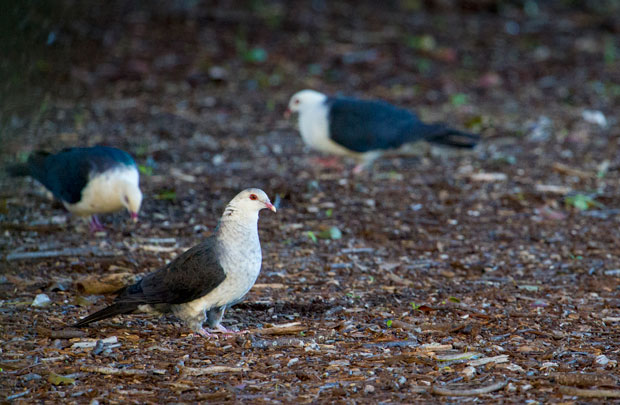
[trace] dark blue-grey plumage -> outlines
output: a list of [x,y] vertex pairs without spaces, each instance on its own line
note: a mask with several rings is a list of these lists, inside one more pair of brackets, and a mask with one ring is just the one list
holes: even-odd
[[74,204],[80,201],[82,197],[82,191],[92,177],[110,170],[124,166],[131,167],[137,167],[134,159],[127,153],[117,148],[102,146],[86,148],[66,148],[55,154],[44,152],[34,152],[25,164],[15,165],[8,168],[9,174],[15,176],[31,176],[41,183],[59,200],[68,204]]
[[480,136],[449,128],[441,124],[425,124],[415,114],[382,101],[360,100],[349,98],[328,98],[325,102],[328,107],[329,135],[332,140],[342,146],[352,151],[361,153],[378,150],[382,150],[400,148],[403,144],[421,140],[458,147],[473,148],[479,140]]

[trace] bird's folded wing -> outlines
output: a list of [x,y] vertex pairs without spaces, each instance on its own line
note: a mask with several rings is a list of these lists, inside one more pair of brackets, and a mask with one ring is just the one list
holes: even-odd
[[381,101],[370,101],[341,98],[328,99],[329,113],[329,122],[330,138],[335,142],[353,151],[361,153],[379,149],[388,149],[401,147],[403,143],[411,141],[410,136],[412,132],[412,128],[418,120],[414,114]]
[[28,162],[33,177],[39,181],[54,194],[57,199],[72,204],[79,202],[81,199],[81,192],[87,183],[89,178],[90,164],[84,159],[70,149],[66,152],[62,152],[55,155],[45,155],[37,153],[30,158]]
[[177,304],[186,303],[206,295],[223,282],[226,277],[226,273],[218,262],[215,247],[215,239],[212,237],[183,253],[165,267],[146,276],[138,283],[130,287],[117,298],[116,302],[138,302],[148,304],[156,304],[160,303]]

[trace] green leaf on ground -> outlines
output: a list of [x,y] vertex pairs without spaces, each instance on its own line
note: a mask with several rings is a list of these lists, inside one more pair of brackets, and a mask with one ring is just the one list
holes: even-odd
[[53,372],[50,372],[48,379],[48,383],[49,382],[54,385],[66,385],[75,384],[75,379],[73,378],[67,377],[57,374]]
[[598,203],[591,195],[581,194],[577,194],[570,196],[565,197],[565,205],[573,207],[581,211],[589,210],[588,209],[594,207],[592,206],[602,207],[602,204]]
[[139,172],[142,174],[149,176],[153,174],[153,168],[150,166],[142,165],[138,165]]
[[312,242],[316,243],[317,242],[317,238],[315,234],[313,233],[315,232],[309,231],[308,230],[307,235],[312,241]]
[[468,102],[468,98],[466,94],[462,93],[456,93],[451,96],[451,104],[457,107],[459,106],[466,105]]
[[324,239],[329,239],[336,240],[342,238],[342,232],[337,227],[333,226],[326,230],[322,231],[315,235],[319,238]]
[[159,200],[174,200],[177,198],[176,193],[174,190],[165,190],[156,195],[155,198]]

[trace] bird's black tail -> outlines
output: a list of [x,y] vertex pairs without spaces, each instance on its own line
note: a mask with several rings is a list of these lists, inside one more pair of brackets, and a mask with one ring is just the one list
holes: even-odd
[[27,163],[16,164],[8,166],[5,169],[8,174],[13,177],[31,176],[35,178],[40,178],[41,174],[45,173],[45,162],[46,158],[50,155],[48,152],[37,151],[30,155],[28,159]]
[[115,303],[82,319],[73,325],[75,327],[81,327],[86,326],[91,323],[97,321],[112,317],[117,315],[130,313],[138,309],[139,304],[135,303],[127,303],[124,302],[120,303]]
[[480,135],[466,132],[450,128],[440,124],[436,124],[434,125],[428,125],[425,132],[424,137],[425,140],[431,143],[444,145],[461,148],[474,148],[480,140]]
[[5,166],[5,171],[7,172],[9,176],[14,177],[18,177],[29,176],[30,174],[30,168],[28,164],[14,164],[6,167]]

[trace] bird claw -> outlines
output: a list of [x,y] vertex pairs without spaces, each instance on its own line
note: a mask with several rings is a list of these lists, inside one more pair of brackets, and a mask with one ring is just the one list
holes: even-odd
[[224,334],[231,335],[235,335],[249,333],[249,330],[233,331],[229,329],[220,324],[218,324],[217,327],[217,331],[218,331]]
[[95,233],[96,232],[103,231],[106,229],[105,228],[96,215],[92,215],[91,218],[89,226],[91,232]]
[[205,338],[217,338],[217,336],[211,333],[210,333],[203,328],[198,329],[200,330],[195,331],[195,334],[197,334]]

